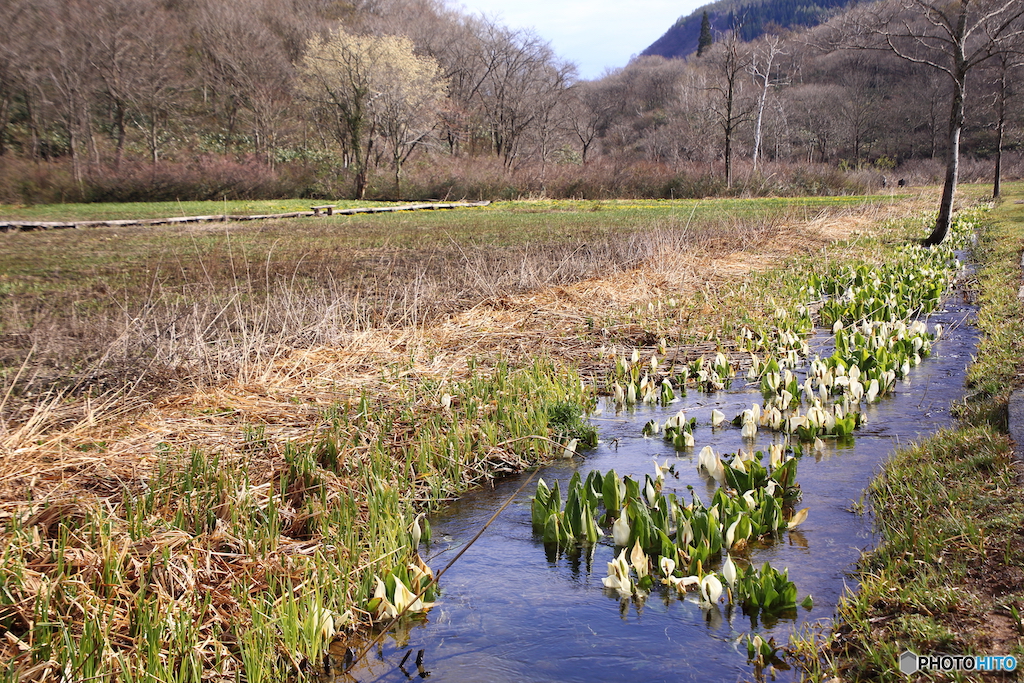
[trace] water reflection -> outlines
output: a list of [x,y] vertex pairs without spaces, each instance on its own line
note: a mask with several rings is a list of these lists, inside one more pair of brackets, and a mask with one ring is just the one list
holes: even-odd
[[[359,681],[407,681],[429,673],[432,680],[488,682],[525,681],[728,681],[751,676],[743,637],[752,631],[783,643],[792,629],[830,620],[861,550],[876,543],[869,514],[860,514],[863,490],[892,449],[951,424],[949,406],[961,397],[964,371],[977,340],[974,328],[960,324],[972,314],[968,306],[956,304],[932,318],[947,330],[930,357],[887,397],[862,409],[867,420],[851,441],[826,443],[824,452],[802,457],[797,472],[804,496],[798,507],[810,507],[810,516],[798,530],[783,533],[776,543],[753,545],[747,554],[751,564],[787,568],[798,589],[798,602],[811,593],[815,606],[761,619],[725,605],[704,610],[693,594],[683,597],[660,586],[644,600],[625,599],[601,586],[607,562],[614,557],[610,538],[584,552],[560,552],[544,546],[532,531],[530,501],[535,486],[529,486],[443,577],[437,605],[419,621],[411,621],[344,676],[332,680]],[[575,470],[583,477],[594,469],[638,477],[654,472],[652,462],[675,464],[675,476],[666,477],[664,489],[687,501],[694,493],[707,502],[716,487],[696,471],[696,454],[706,444],[723,454],[751,448],[735,427],[710,429],[710,410],[721,409],[729,418],[762,399],[757,389],[737,379],[729,391],[711,395],[694,392],[667,408],[642,406],[627,414],[616,414],[609,404],[594,418],[603,439],[592,454],[545,468],[541,475],[547,482],[559,481],[562,491]],[[469,494],[432,520],[435,541],[426,558],[432,567],[444,566],[522,482],[515,476],[497,483],[493,489]],[[662,421],[682,409],[698,420],[694,450],[679,453],[659,437],[640,437],[641,427],[650,419]],[[779,436],[759,431],[755,448],[765,450]]]

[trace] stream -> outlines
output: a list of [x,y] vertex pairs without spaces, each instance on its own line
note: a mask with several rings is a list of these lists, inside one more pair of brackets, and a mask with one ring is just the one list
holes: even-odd
[[[928,357],[889,395],[861,409],[866,420],[846,446],[827,441],[824,452],[802,456],[796,476],[804,494],[797,508],[809,507],[809,519],[768,546],[754,546],[747,557],[756,567],[769,560],[776,569],[787,569],[798,590],[797,602],[813,595],[813,607],[775,620],[759,620],[725,605],[703,610],[692,592],[683,598],[661,586],[641,601],[624,600],[601,584],[614,550],[607,536],[590,553],[551,555],[532,530],[530,502],[536,488],[535,478],[440,580],[440,595],[434,607],[389,636],[339,681],[405,681],[428,676],[431,680],[473,683],[523,681],[732,681],[754,677],[746,655],[745,634],[754,632],[783,644],[793,630],[828,626],[841,594],[855,587],[851,574],[862,551],[877,544],[863,492],[889,454],[895,449],[951,425],[950,406],[962,398],[965,371],[977,342],[972,305],[951,298],[943,311],[928,318],[929,327],[940,322],[945,330]],[[723,455],[752,447],[733,426],[711,430],[710,413],[716,407],[729,419],[762,400],[758,387],[736,378],[728,391],[708,395],[694,390],[669,407],[643,406],[617,414],[611,402],[603,402],[593,419],[602,440],[596,449],[540,470],[545,482],[560,481],[562,490],[574,472],[615,469],[619,475],[654,475],[653,460],[676,465],[663,487],[689,501],[689,485],[707,503],[715,487],[696,471],[697,452],[707,444]],[[530,475],[526,474],[499,480],[492,489],[473,491],[431,519],[434,540],[422,555],[435,571],[445,566]],[[642,426],[651,418],[662,423],[681,409],[697,420],[694,448],[679,454],[659,436],[641,437]],[[782,437],[762,429],[756,434],[756,451]]]

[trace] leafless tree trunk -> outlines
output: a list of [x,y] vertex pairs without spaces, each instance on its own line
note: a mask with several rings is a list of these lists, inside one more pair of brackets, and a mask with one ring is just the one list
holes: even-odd
[[753,55],[749,69],[755,79],[760,79],[761,87],[758,98],[754,136],[753,161],[753,170],[756,174],[759,161],[761,145],[763,116],[772,80],[773,64],[778,56],[785,53],[781,48],[781,41],[777,36],[769,35],[764,38],[763,48],[756,49]]
[[742,90],[743,82],[742,75],[747,72],[751,63],[751,56],[735,34],[730,34],[726,38],[714,44],[708,51],[705,58],[711,69],[708,87],[716,95],[713,109],[724,137],[724,158],[726,186],[731,189],[733,182],[733,148],[736,133],[740,126],[750,120],[756,103],[745,96]]
[[1008,111],[1008,105],[1015,94],[1015,84],[1013,78],[1017,69],[1024,64],[1012,55],[1004,53],[1000,58],[998,66],[999,74],[996,84],[995,102],[996,124],[996,133],[995,156],[993,183],[993,198],[998,199],[1001,194],[1002,157],[1002,150],[1005,143],[1005,134]]

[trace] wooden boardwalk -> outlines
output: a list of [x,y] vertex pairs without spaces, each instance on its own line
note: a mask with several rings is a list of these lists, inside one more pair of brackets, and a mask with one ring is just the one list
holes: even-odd
[[[94,221],[10,221],[0,218],[0,231],[23,231],[65,229],[80,229],[98,227],[115,227],[169,225],[188,223],[226,222],[295,218],[322,217],[322,213],[311,210],[276,214],[240,215],[223,214],[202,216]],[[407,204],[388,206],[362,207],[333,210],[333,216],[344,215],[388,213],[405,211],[438,210],[487,206],[489,201],[475,202],[431,203]]]

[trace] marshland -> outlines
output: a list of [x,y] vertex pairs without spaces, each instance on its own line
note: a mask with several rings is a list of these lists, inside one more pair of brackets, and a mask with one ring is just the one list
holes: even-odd
[[[582,463],[611,444],[600,422],[632,393],[642,406],[668,400],[661,381],[647,404],[648,385],[625,389],[636,366],[652,377],[652,355],[675,395],[704,396],[694,382],[721,357],[737,376],[751,375],[766,409],[789,389],[773,381],[766,341],[787,340],[779,360],[799,352],[813,330],[854,324],[827,302],[827,273],[881,272],[926,233],[933,196],[922,195],[694,201],[517,201],[452,212],[141,228],[107,228],[5,234],[0,259],[3,292],[2,517],[5,538],[0,599],[7,680],[271,680],[341,674],[403,606],[418,614],[399,617],[399,632],[445,608],[445,576],[428,585],[450,557],[430,552],[440,544],[430,525],[467,491],[486,492],[499,480],[551,461]],[[1009,201],[970,216],[979,274],[957,286],[977,297],[982,340],[964,401],[953,408],[966,425],[897,456],[859,504],[875,512],[880,548],[845,569],[862,589],[840,600],[836,623],[800,633],[760,657],[763,666],[779,656],[816,681],[839,675],[883,678],[902,647],[1020,653],[1020,543],[1015,483],[1000,415],[1021,360],[1014,351],[1020,208]],[[810,400],[775,435],[801,471],[832,433],[810,434]],[[716,576],[724,556],[691,563],[702,551],[682,545],[670,572],[652,559],[648,579]],[[821,409],[840,404],[840,421],[854,412],[835,366],[813,376],[831,378]],[[527,521],[521,535],[574,548],[594,547],[587,539],[548,538]],[[48,214],[60,218],[131,208],[62,206]],[[920,510],[918,534],[900,528],[907,506]],[[884,402],[889,375],[878,374],[871,401]],[[932,340],[923,337],[891,372],[895,374]],[[631,594],[636,581],[635,561],[617,584]],[[614,544],[610,518],[600,527],[600,549]],[[781,536],[802,505],[787,511],[772,533]],[[937,555],[948,559],[922,575],[911,556],[931,565]],[[656,474],[645,457],[633,479]],[[419,603],[397,586],[425,589]],[[765,670],[753,651],[749,676]],[[937,297],[955,280],[943,274]],[[964,210],[980,192],[968,187]]]

